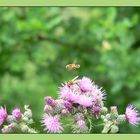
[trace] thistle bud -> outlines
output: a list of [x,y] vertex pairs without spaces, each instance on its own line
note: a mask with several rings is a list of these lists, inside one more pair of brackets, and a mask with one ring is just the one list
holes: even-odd
[[28,122],[28,124],[33,124],[34,120],[33,122],[33,119],[29,119]]
[[111,109],[111,113],[114,114],[118,114],[117,107],[118,106],[111,106],[110,109]]
[[52,98],[51,96],[46,96],[45,98],[45,102],[49,105],[53,107],[55,107],[55,102]]
[[61,110],[65,107],[63,106],[64,100],[60,99],[56,100],[55,101],[55,107],[53,108],[55,113],[56,111],[57,113],[61,112]]
[[25,116],[29,118],[33,117],[32,116],[32,112],[31,109],[30,109],[27,107],[25,107],[24,117]]
[[109,114],[111,114],[111,118],[112,120],[116,120],[118,116],[117,106],[113,106],[109,109],[111,109],[111,113]]
[[16,116],[17,121],[18,120],[22,117],[22,114],[19,108],[15,108],[12,112],[12,114],[15,118]]
[[63,104],[65,108],[70,109],[68,110],[72,109],[72,106],[70,102],[65,101]]
[[77,121],[77,124],[78,128],[83,129],[86,127],[85,121],[84,120],[81,120]]
[[75,123],[77,124],[74,124],[74,125],[73,129],[74,127],[73,132],[76,133],[88,133],[89,131],[88,127],[86,126],[86,122],[84,120],[80,120]]
[[125,120],[126,122],[126,118],[124,114],[120,115],[119,115],[117,119],[117,122],[120,124],[124,122]]
[[21,124],[20,127],[22,132],[28,132],[28,128],[29,129],[27,125],[25,124]]
[[8,114],[7,113],[6,108],[0,107],[0,126],[4,123],[7,118]]
[[16,122],[17,121],[15,116],[11,115],[8,115],[7,120],[7,122],[12,123],[12,122]]
[[117,125],[113,125],[112,124],[110,133],[116,133],[120,130],[119,129]]
[[101,109],[101,113],[106,114],[108,111],[109,110],[105,107],[102,107]]
[[11,128],[10,127],[10,130],[8,126],[5,126],[1,129],[2,133],[9,133]]
[[100,107],[99,106],[95,106],[92,108],[92,112],[94,116],[98,119],[98,117],[100,113]]
[[103,115],[101,115],[101,119],[103,119],[104,121],[105,117],[104,115]]
[[44,110],[44,112],[48,113],[48,112],[52,111],[53,108],[51,106],[47,105],[45,105]]
[[111,120],[111,114],[108,114],[104,117],[108,120]]
[[17,123],[14,123],[14,122],[10,124],[5,126],[1,129],[2,133],[9,133],[13,131],[13,128],[17,127]]
[[27,123],[29,122],[29,118],[27,116],[23,116],[25,117],[21,117],[23,118],[21,119]]

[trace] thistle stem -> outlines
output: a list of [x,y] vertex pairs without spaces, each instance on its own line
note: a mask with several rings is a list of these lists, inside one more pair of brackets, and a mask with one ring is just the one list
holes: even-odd
[[91,120],[87,118],[90,126],[89,130],[89,134],[92,129],[92,124]]

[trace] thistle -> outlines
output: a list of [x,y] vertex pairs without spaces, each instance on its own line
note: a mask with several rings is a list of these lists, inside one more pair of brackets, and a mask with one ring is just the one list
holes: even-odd
[[2,133],[37,133],[37,131],[29,126],[32,124],[33,124],[32,113],[31,108],[30,110],[29,106],[25,105],[24,107],[25,111],[22,113],[20,109],[20,108],[17,107],[12,110],[12,114],[11,115],[7,115],[6,110],[6,108],[4,113],[4,111],[1,106],[1,113],[0,113],[1,115],[0,116],[3,117],[3,123],[6,123],[1,130]]
[[45,102],[46,104],[44,110],[44,115],[42,123],[43,124],[45,128],[43,129],[48,133],[62,133],[64,130],[64,126],[66,126],[62,123],[63,119],[71,118],[71,122],[67,123],[68,127],[71,127],[72,133],[92,133],[93,131],[93,127],[97,126],[101,126],[97,124],[98,120],[103,122],[101,124],[103,128],[101,133],[118,133],[120,125],[127,121],[128,122],[133,125],[138,125],[140,121],[139,113],[138,112],[132,105],[128,105],[124,114],[120,114],[119,115],[117,106],[111,106],[109,110],[105,105],[106,95],[105,91],[93,82],[90,78],[86,77],[80,78],[79,80],[77,76],[71,83],[69,81],[62,85],[59,89],[58,99],[56,99],[56,100],[49,96],[45,97]]

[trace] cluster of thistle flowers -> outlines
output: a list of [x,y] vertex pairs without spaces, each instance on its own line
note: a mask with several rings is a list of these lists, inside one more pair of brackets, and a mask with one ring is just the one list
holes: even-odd
[[32,112],[28,105],[25,105],[24,108],[25,110],[23,114],[19,108],[17,108],[13,109],[11,115],[8,115],[7,112],[6,108],[0,107],[0,126],[2,126],[1,132],[4,133],[36,133],[38,132],[29,126],[33,123],[32,114]]
[[62,123],[62,119],[65,118],[71,117],[72,121],[70,124],[73,130],[73,133],[90,133],[93,128],[94,124],[96,120],[101,119],[103,123],[103,128],[102,133],[117,133],[119,130],[119,125],[126,121],[133,125],[138,125],[140,121],[140,119],[138,111],[131,105],[127,106],[124,114],[118,114],[117,107],[113,106],[108,109],[105,107],[104,102],[106,99],[106,95],[104,90],[96,85],[91,79],[87,77],[83,77],[82,79],[77,79],[77,76],[74,80],[67,82],[60,87],[58,99],[54,100],[53,98],[49,96],[45,97],[44,117],[43,118],[42,123],[44,126],[44,130],[48,133],[60,133],[64,131],[63,125]]

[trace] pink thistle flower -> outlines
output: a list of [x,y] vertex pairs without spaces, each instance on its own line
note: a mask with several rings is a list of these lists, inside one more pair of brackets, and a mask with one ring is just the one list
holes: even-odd
[[93,106],[92,111],[93,115],[98,119],[101,109],[99,106]]
[[79,86],[76,84],[74,84],[68,87],[73,91],[73,93],[77,94],[81,94],[81,90]]
[[92,98],[85,95],[79,95],[79,97],[76,103],[77,103],[83,106],[83,107],[87,107],[92,106],[93,102],[92,104]]
[[99,86],[95,85],[94,84],[92,94],[94,102],[97,103],[98,103],[105,100],[106,98],[106,96],[104,95],[106,95],[104,91],[102,91],[102,88],[98,88],[98,87]]
[[8,115],[7,114],[6,108],[0,107],[0,125],[2,125],[7,118]]
[[72,90],[68,87],[70,86],[65,85],[61,87],[60,88],[60,98],[69,99],[71,94],[72,94]]
[[83,129],[86,127],[86,124],[84,120],[81,120],[77,121],[77,124],[78,128]]
[[74,116],[75,121],[84,120],[84,115],[81,113],[76,113]]
[[79,85],[82,91],[87,92],[91,92],[93,89],[93,84],[91,80],[92,79],[86,78],[88,77],[83,77],[80,82]]
[[66,101],[63,103],[63,104],[65,108],[70,109],[68,110],[72,109],[72,104],[70,102]]
[[1,129],[1,132],[5,134],[9,132],[9,127],[5,127]]
[[140,122],[140,117],[138,111],[132,106],[134,105],[129,104],[126,109],[125,114],[126,118],[130,124],[135,125],[139,124]]
[[44,130],[50,133],[60,133],[63,129],[60,122],[59,121],[59,116],[55,115],[57,116],[45,115],[42,122],[45,127],[45,129]]
[[59,98],[67,99],[67,100],[71,102],[75,102],[78,98],[78,95],[80,94],[75,94],[73,90],[72,92],[72,90],[69,86],[65,85],[64,86],[60,88],[60,94]]
[[20,119],[22,116],[22,114],[19,108],[15,108],[12,112],[12,115],[16,117],[18,119]]
[[45,98],[45,102],[49,105],[53,107],[55,107],[55,102],[52,98],[51,96],[46,96]]

